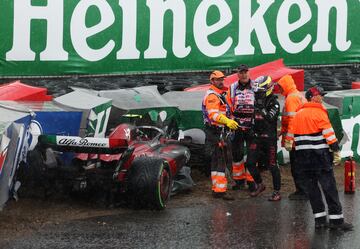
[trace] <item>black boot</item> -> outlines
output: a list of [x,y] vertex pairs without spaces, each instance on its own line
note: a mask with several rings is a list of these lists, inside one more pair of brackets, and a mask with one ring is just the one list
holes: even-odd
[[321,217],[315,218],[315,227],[316,231],[318,229],[322,229],[327,228],[329,224],[327,223],[326,216]]
[[220,198],[224,200],[231,201],[231,200],[235,200],[235,199],[230,193],[226,192],[213,192],[212,194],[214,198]]
[[251,198],[252,197],[256,197],[257,196],[266,189],[265,185],[263,183],[259,183],[261,184],[258,184],[256,190],[250,193]]
[[353,230],[353,225],[350,223],[342,222],[344,223],[337,224],[331,223],[329,224],[329,228],[333,230],[338,230],[349,231]]

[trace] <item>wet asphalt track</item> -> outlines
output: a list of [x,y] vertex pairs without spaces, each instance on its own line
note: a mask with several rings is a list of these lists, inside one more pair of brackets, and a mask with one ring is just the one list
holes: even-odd
[[346,219],[354,224],[355,230],[350,232],[334,231],[325,230],[315,231],[312,215],[309,203],[305,201],[290,201],[286,198],[277,203],[268,202],[265,196],[253,199],[242,199],[231,202],[226,202],[221,200],[195,204],[188,207],[172,207],[171,201],[166,211],[126,210],[115,215],[78,220],[57,225],[49,225],[42,228],[36,233],[17,238],[2,246],[1,248],[135,248],[282,248],[286,249],[295,248],[360,248],[360,191],[353,195],[345,195],[340,192]]

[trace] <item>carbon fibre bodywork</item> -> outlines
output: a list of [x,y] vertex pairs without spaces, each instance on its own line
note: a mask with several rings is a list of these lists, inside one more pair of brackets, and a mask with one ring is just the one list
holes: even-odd
[[[111,132],[107,138],[89,138],[41,135],[39,138],[39,144],[37,150],[42,160],[42,167],[49,171],[57,172],[51,176],[61,176],[67,190],[79,192],[101,187],[107,192],[114,194],[125,193],[130,192],[134,195],[143,195],[145,189],[156,188],[152,193],[151,191],[145,196],[141,196],[140,199],[148,199],[149,196],[153,196],[148,201],[152,207],[159,209],[165,208],[165,204],[169,197],[174,178],[190,159],[190,152],[188,148],[182,145],[176,140],[168,138],[163,130],[154,126],[136,126],[128,124],[120,124]],[[71,165],[64,165],[61,160],[61,156],[68,153],[63,152],[76,152],[73,158]],[[141,179],[133,180],[143,171],[147,171]],[[141,186],[141,190],[137,189],[137,185]],[[135,164],[137,170],[133,169]]]

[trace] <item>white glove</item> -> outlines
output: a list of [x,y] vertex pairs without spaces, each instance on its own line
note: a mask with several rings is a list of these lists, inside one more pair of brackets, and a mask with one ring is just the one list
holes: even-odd
[[334,151],[333,154],[333,164],[336,166],[341,164],[341,155],[340,151]]

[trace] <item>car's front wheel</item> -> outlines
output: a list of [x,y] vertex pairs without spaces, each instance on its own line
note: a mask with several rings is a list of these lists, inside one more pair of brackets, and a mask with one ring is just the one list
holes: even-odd
[[135,204],[140,207],[145,207],[159,210],[164,209],[169,198],[172,185],[172,179],[170,169],[168,164],[164,160],[159,158],[145,157],[137,157],[133,162],[129,171],[128,180],[128,190],[129,196],[134,203]]

